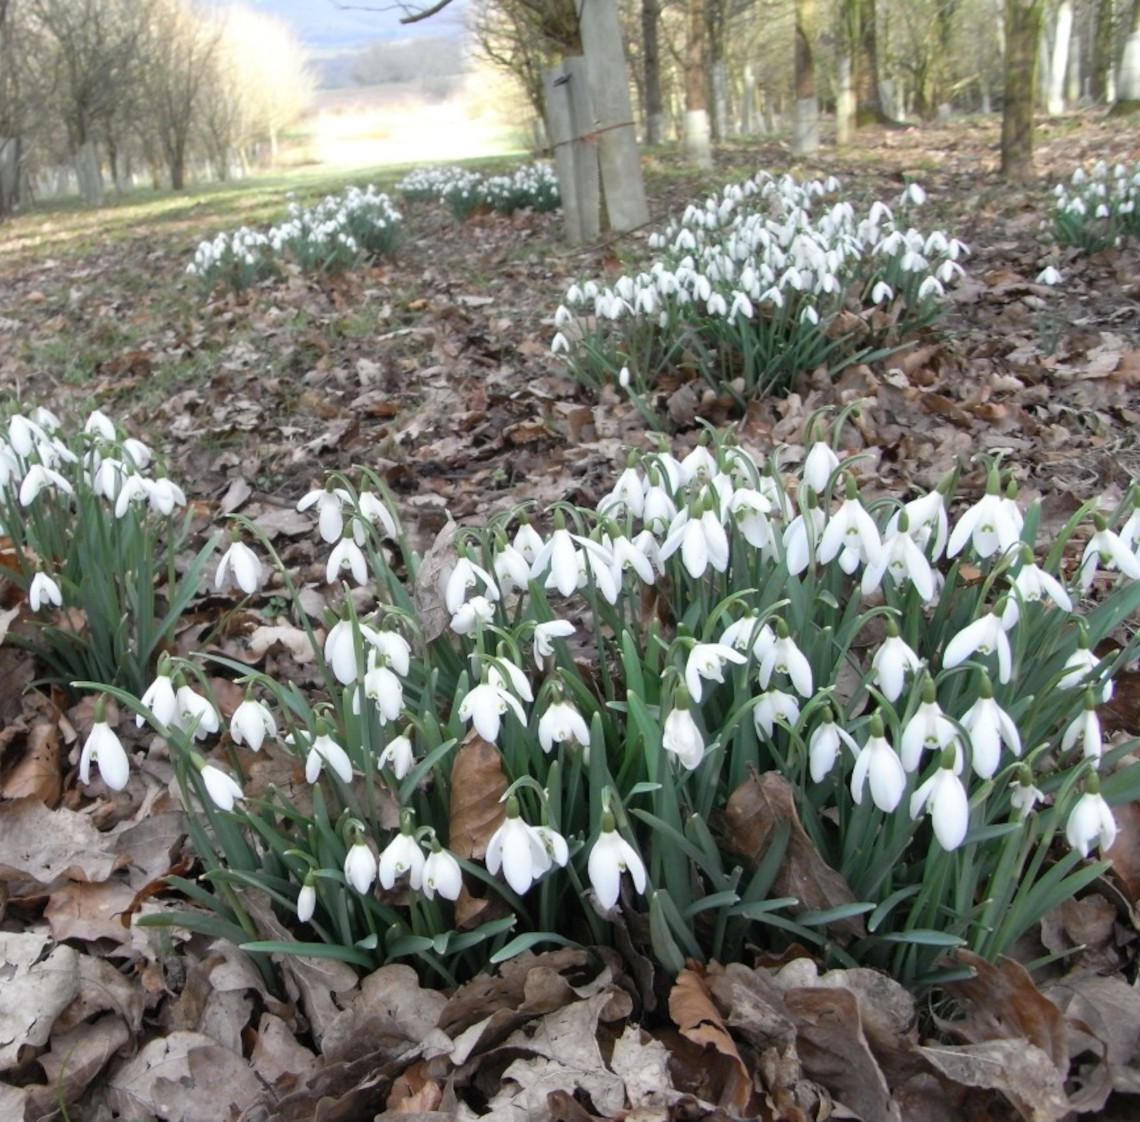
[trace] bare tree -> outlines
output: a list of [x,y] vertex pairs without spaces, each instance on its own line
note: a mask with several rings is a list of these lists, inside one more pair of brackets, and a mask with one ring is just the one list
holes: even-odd
[[1005,86],[1001,143],[1001,172],[1004,179],[1021,182],[1033,176],[1034,123],[1033,118],[1037,87],[1036,74],[1042,23],[1044,18],[1045,0],[1005,0],[1004,22],[1006,45],[1005,70]]

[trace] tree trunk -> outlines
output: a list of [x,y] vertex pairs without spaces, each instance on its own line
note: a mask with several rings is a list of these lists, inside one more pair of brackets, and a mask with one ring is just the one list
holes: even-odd
[[707,22],[705,0],[689,0],[689,10],[684,64],[685,94],[684,148],[686,160],[703,169],[711,169],[712,161],[707,86]]
[[1100,0],[1097,12],[1095,35],[1093,43],[1092,82],[1092,95],[1099,104],[1111,105],[1115,98],[1115,71],[1113,49],[1113,32],[1115,13],[1115,0]]
[[855,126],[855,97],[853,83],[853,67],[851,54],[841,53],[837,59],[836,140],[840,146],[851,142]]
[[792,152],[795,157],[814,154],[819,149],[819,112],[814,63],[815,0],[796,0],[794,57],[795,73],[795,102],[792,135]]
[[86,203],[93,206],[101,206],[104,200],[104,187],[97,146],[94,141],[87,140],[76,149],[74,156],[75,170],[81,196]]
[[646,144],[653,146],[663,144],[665,133],[665,117],[663,105],[659,45],[660,0],[642,0],[641,14],[642,46],[644,65],[644,104]]
[[1128,36],[1126,40],[1120,67],[1117,95],[1113,108],[1113,114],[1133,112],[1140,107],[1140,0],[1134,0]]
[[1074,13],[1072,0],[1060,0],[1056,14],[1047,92],[1046,109],[1049,116],[1057,116],[1063,113],[1065,108],[1065,81],[1068,64]]
[[1006,47],[1005,68],[1005,85],[1001,145],[1001,175],[1007,180],[1017,182],[1033,177],[1033,118],[1036,87],[1037,54],[1044,13],[1044,0],[1005,0],[1004,22]]

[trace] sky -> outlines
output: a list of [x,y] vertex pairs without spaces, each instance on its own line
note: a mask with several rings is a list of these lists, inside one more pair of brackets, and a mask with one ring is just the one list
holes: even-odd
[[[446,11],[418,25],[402,26],[399,22],[402,12],[395,7],[394,0],[254,0],[240,0],[244,5],[279,17],[293,26],[302,42],[314,50],[338,50],[359,47],[378,39],[404,38],[414,36],[447,34],[453,29],[454,21]],[[453,0],[454,7],[459,8],[459,0]]]

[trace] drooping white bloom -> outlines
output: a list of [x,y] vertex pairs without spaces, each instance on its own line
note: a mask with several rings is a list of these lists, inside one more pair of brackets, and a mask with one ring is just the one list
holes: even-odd
[[122,743],[106,721],[96,721],[84,743],[80,758],[78,771],[80,780],[85,784],[90,783],[90,767],[92,760],[96,763],[101,777],[106,785],[113,790],[123,790],[127,784],[129,776],[129,761]]
[[357,501],[358,518],[354,519],[354,534],[359,545],[364,546],[364,528],[361,524],[361,519],[379,528],[383,537],[394,539],[398,536],[395,519],[383,501],[374,492],[364,491],[359,494]]
[[1051,264],[1045,267],[1036,277],[1036,283],[1049,286],[1055,286],[1061,284],[1063,280],[1063,275]]
[[728,501],[729,516],[747,542],[755,548],[770,553],[775,551],[776,533],[769,516],[773,509],[772,500],[760,491],[751,488],[742,487],[734,490]]
[[299,921],[303,923],[309,922],[315,913],[317,898],[315,885],[307,879],[299,890],[296,905],[296,914]]
[[58,607],[62,606],[62,593],[56,581],[46,573],[39,571],[33,577],[28,589],[28,600],[29,606],[33,612],[39,611],[42,606],[51,605]]
[[724,681],[723,669],[726,662],[743,664],[747,661],[746,657],[733,647],[718,643],[696,643],[691,649],[687,658],[684,676],[687,689],[692,700],[699,703],[703,695],[703,681],[708,680],[720,683]]
[[19,501],[21,506],[28,507],[44,489],[55,489],[68,494],[74,494],[74,489],[67,479],[57,471],[37,462],[30,467],[22,480],[19,492]]
[[564,596],[570,596],[578,586],[579,574],[578,552],[573,535],[563,527],[555,528],[550,538],[536,555],[531,567],[531,580],[537,580],[547,575],[547,587],[554,587]]
[[207,764],[200,769],[200,774],[211,801],[222,810],[232,811],[236,802],[245,798],[241,787],[229,774],[212,764]]
[[[535,881],[552,867],[558,857],[565,857],[565,841],[552,830],[547,830],[545,836],[525,823],[512,809],[508,799],[508,813],[503,822],[488,841],[485,860],[488,871],[494,876],[501,868],[508,885],[519,895],[524,895]],[[563,866],[566,860],[556,862]]]
[[597,509],[599,514],[608,517],[616,517],[628,512],[639,518],[643,515],[646,486],[646,480],[636,468],[628,466],[623,471],[609,493],[598,502]]
[[352,502],[351,495],[342,488],[321,488],[309,491],[297,504],[297,511],[303,511],[315,506],[318,513],[318,527],[322,539],[330,545],[339,541],[343,534],[344,523],[343,508]]
[[654,567],[654,558],[660,560],[660,551],[653,536],[643,531],[634,541],[623,535],[612,539],[607,538],[603,544],[608,548],[613,559],[613,572],[615,583],[620,584],[626,572],[633,571],[644,584],[655,584],[656,574]]
[[436,844],[425,860],[421,876],[423,893],[428,900],[433,899],[436,893],[446,899],[453,901],[457,900],[462,890],[462,870],[458,861],[452,853]]
[[828,717],[813,732],[809,740],[809,771],[814,782],[820,782],[830,773],[839,755],[841,746],[846,745],[857,759],[859,752],[859,748],[853,737],[833,720],[829,712]]
[[910,816],[913,821],[925,812],[930,814],[935,836],[944,850],[953,851],[962,844],[969,826],[969,803],[966,791],[959,777],[952,768],[939,767],[934,774],[917,788],[910,800]]
[[333,671],[335,676],[340,683],[346,685],[355,681],[361,673],[362,668],[360,664],[354,626],[351,620],[340,620],[330,628],[325,640],[323,651],[325,661]]
[[864,786],[869,783],[872,801],[883,813],[892,813],[897,807],[906,788],[906,773],[899,757],[882,734],[881,726],[876,730],[872,719],[872,733],[858,755],[851,777],[851,795],[856,804],[861,804]]
[[358,838],[348,849],[344,863],[344,874],[347,881],[361,895],[369,893],[376,879],[378,870],[377,859],[368,844]]
[[575,632],[575,626],[567,620],[557,619],[536,624],[534,630],[533,642],[535,661],[540,663],[547,658],[553,657],[554,653],[553,640],[557,638],[566,638]]
[[[1087,641],[1083,637],[1078,646],[1066,660],[1064,673],[1057,683],[1058,688],[1065,689],[1082,688],[1090,684],[1096,684],[1096,680],[1093,676],[1100,666],[1101,661],[1087,646]],[[1106,677],[1100,691],[1100,699],[1107,703],[1113,696],[1114,684],[1111,678]]]
[[1047,597],[1055,605],[1066,611],[1072,611],[1072,601],[1066,589],[1051,575],[1030,559],[1022,564],[1011,584],[1013,594],[1007,597],[1005,610],[1002,617],[1003,625],[1008,629],[1018,622],[1022,603],[1036,603]]
[[771,739],[774,734],[777,719],[793,726],[798,721],[800,714],[799,704],[794,695],[776,689],[772,689],[764,692],[758,696],[753,709],[754,724],[758,732]]
[[[160,724],[171,725],[178,707],[172,676],[160,672],[144,692],[140,699],[141,705],[149,709]],[[142,713],[136,715],[136,726],[141,727],[144,722]]]
[[881,538],[873,519],[856,497],[849,495],[825,524],[817,548],[817,560],[825,565],[838,556],[841,568],[848,574],[853,573],[860,564],[873,564],[878,561],[882,548]]
[[599,905],[607,911],[616,906],[620,893],[621,874],[628,872],[638,894],[644,894],[647,883],[646,869],[640,855],[617,831],[612,829],[602,829],[590,852],[587,869],[589,878]]
[[1012,787],[1010,798],[1011,805],[1018,813],[1022,819],[1033,811],[1037,803],[1044,799],[1044,795],[1042,791],[1032,784],[1031,775],[1026,769],[1025,773],[1018,776]]
[[530,579],[530,562],[517,548],[509,544],[502,544],[495,552],[492,563],[492,570],[499,592],[505,596],[515,590],[526,590]]
[[1002,744],[1016,756],[1021,756],[1022,746],[1019,730],[1008,713],[997,704],[990,689],[988,697],[984,691],[961,719],[961,723],[968,732],[971,746],[971,765],[975,774],[981,778],[991,778],[999,767]]
[[458,635],[469,635],[482,629],[494,619],[495,609],[493,604],[486,596],[476,595],[461,604],[458,610],[452,617],[450,628]]
[[786,526],[782,539],[786,564],[790,575],[797,575],[803,572],[814,559],[814,550],[824,529],[825,517],[824,512],[814,505],[809,505]]
[[414,755],[413,748],[410,738],[404,734],[394,738],[387,744],[378,757],[377,763],[379,767],[389,766],[397,780],[402,780],[411,769],[414,763]]
[[273,713],[264,703],[247,696],[235,710],[230,721],[230,734],[235,743],[247,745],[252,751],[259,751],[267,737],[277,738],[277,726]]
[[931,560],[938,561],[946,547],[949,528],[945,500],[941,492],[936,489],[904,504],[902,512],[896,512],[887,523],[887,533],[892,534],[898,530],[902,514],[906,516],[907,533],[914,539],[919,548],[925,551],[929,544]]
[[951,668],[960,664],[973,654],[987,655],[996,651],[999,668],[999,680],[1003,683],[1009,683],[1012,671],[1012,652],[1010,643],[1001,617],[992,610],[968,625],[951,638],[944,648],[943,663],[944,668]]
[[177,688],[175,695],[176,706],[171,723],[185,733],[192,733],[194,739],[199,740],[219,731],[220,721],[218,712],[210,701],[196,692],[187,685],[183,684]]
[[765,652],[760,662],[759,673],[759,682],[762,689],[767,689],[773,673],[778,672],[787,675],[796,691],[805,699],[813,694],[813,677],[810,664],[805,656],[787,632],[786,628],[781,621],[776,633],[776,637]]
[[327,766],[345,783],[351,783],[353,774],[352,764],[344,748],[325,732],[315,736],[308,750],[305,768],[306,780],[311,784],[316,783],[322,768]]
[[554,745],[571,741],[588,748],[590,741],[589,729],[582,715],[573,704],[565,700],[559,700],[549,705],[539,720],[538,731],[539,742],[544,752],[549,753]]
[[362,686],[364,695],[373,701],[382,724],[399,719],[403,706],[403,689],[401,679],[385,664],[375,661],[371,651],[369,657],[369,668],[363,677]]
[[414,890],[420,890],[426,858],[422,848],[412,834],[401,831],[389,843],[380,854],[378,864],[378,875],[381,886],[387,890],[391,890],[399,879],[406,875],[410,887]]
[[369,577],[367,562],[364,553],[351,534],[342,537],[331,550],[326,568],[326,582],[331,585],[339,582],[344,571],[348,571],[358,586],[367,584]]
[[529,522],[523,521],[519,526],[512,541],[513,547],[520,552],[527,561],[532,564],[543,548],[544,544],[542,537]]
[[688,707],[678,707],[671,709],[664,722],[662,736],[662,747],[676,757],[679,763],[688,770],[694,770],[703,760],[706,748],[703,737]]
[[923,665],[922,661],[909,645],[896,633],[889,633],[873,656],[871,665],[872,681],[890,702],[895,703],[903,692],[907,673],[916,673]]
[[715,512],[710,510],[701,513],[699,517],[691,517],[687,511],[680,512],[674,521],[669,534],[661,546],[661,554],[663,561],[679,550],[684,567],[694,580],[700,579],[710,565],[716,572],[724,572],[727,568],[729,557],[729,545],[726,533]]
[[176,508],[184,507],[187,501],[184,490],[167,477],[160,477],[152,480],[147,479],[143,480],[148,500],[151,510],[164,516],[170,516]]
[[869,596],[878,589],[885,575],[889,572],[896,586],[901,588],[907,581],[911,582],[924,602],[930,602],[935,595],[936,585],[934,574],[929,562],[916,541],[909,533],[897,529],[887,534],[877,560],[867,564],[861,582],[861,590],[864,596]]
[[1091,848],[1095,845],[1099,847],[1102,854],[1113,845],[1117,834],[1117,825],[1111,810],[1103,797],[1097,792],[1085,792],[1073,807],[1066,825],[1066,836],[1070,846],[1080,852],[1083,857],[1087,857]]
[[444,597],[447,609],[453,616],[458,613],[471,590],[481,587],[480,595],[491,601],[498,600],[501,595],[493,577],[484,569],[465,556],[460,556],[446,581]]
[[234,540],[219,561],[215,577],[215,588],[221,592],[229,580],[246,595],[252,595],[260,588],[263,575],[263,565],[255,552],[245,543]]
[[[1100,719],[1094,704],[1086,704],[1079,715],[1068,724],[1062,737],[1061,744],[1062,751],[1068,751],[1079,745],[1081,749],[1083,759],[1092,761],[1094,767],[1098,766],[1103,752],[1103,740]],[[1087,694],[1086,701],[1091,700],[1091,694]]]
[[817,494],[823,494],[833,474],[840,468],[840,460],[831,446],[821,440],[812,445],[805,458],[802,471],[803,481]]
[[948,557],[955,557],[970,542],[977,557],[985,559],[998,552],[1004,553],[1019,543],[1022,526],[1022,519],[1015,505],[995,491],[987,492],[959,518],[950,536],[947,552]]
[[1098,522],[1098,528],[1091,537],[1083,553],[1079,569],[1079,579],[1081,587],[1087,591],[1091,587],[1098,568],[1114,569],[1133,579],[1140,579],[1140,560],[1117,534],[1110,530],[1104,525]]
[[459,719],[465,722],[470,721],[480,736],[488,742],[496,742],[500,729],[502,715],[509,710],[513,711],[521,724],[526,725],[526,716],[518,699],[500,683],[494,683],[489,680],[476,686],[466,694],[458,709]]
[[902,730],[899,755],[905,771],[910,772],[919,768],[923,751],[939,752],[957,741],[959,736],[957,728],[933,698],[933,686],[928,684],[926,695]]

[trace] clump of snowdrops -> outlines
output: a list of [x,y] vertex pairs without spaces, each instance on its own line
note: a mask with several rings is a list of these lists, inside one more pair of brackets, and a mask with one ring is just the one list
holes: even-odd
[[199,278],[206,292],[220,286],[240,291],[261,280],[280,274],[287,262],[306,272],[340,273],[356,265],[364,255],[389,256],[394,253],[400,239],[402,218],[387,196],[370,185],[365,188],[351,186],[338,196],[328,196],[308,208],[290,200],[286,221],[262,233],[245,227],[201,242],[186,272]]
[[1053,191],[1055,199],[1052,215],[1054,232],[1059,244],[1076,246],[1088,253],[1120,245],[1127,238],[1140,234],[1140,215],[1137,211],[1137,202],[1140,197],[1140,163],[1129,169],[1123,162],[1110,166],[1105,160],[1098,160],[1089,171],[1079,166],[1073,173],[1068,183],[1057,184]]
[[[318,624],[300,607],[301,590],[262,540],[235,540],[223,561],[246,592],[257,588],[268,559],[297,599],[296,622],[309,635],[318,685],[313,689],[221,660],[247,692],[226,723],[199,662],[168,660],[141,698],[107,690],[152,726],[176,757],[203,874],[176,883],[213,914],[181,913],[178,923],[239,940],[252,952],[327,955],[366,968],[397,958],[449,982],[534,945],[630,940],[671,971],[691,958],[733,960],[799,940],[833,964],[874,964],[919,990],[949,976],[938,956],[959,945],[996,959],[1053,907],[1103,875],[1116,828],[1110,805],[1140,796],[1140,767],[1099,723],[1115,672],[1133,658],[1135,641],[1099,654],[1140,604],[1140,510],[1087,505],[1046,541],[1038,505],[1018,503],[1013,465],[990,461],[983,489],[960,494],[956,474],[928,494],[871,496],[862,489],[858,465],[817,440],[800,463],[764,460],[715,435],[678,459],[667,449],[634,452],[596,509],[557,504],[539,526],[524,509],[438,543],[425,560],[410,552],[389,497],[376,477],[335,475],[299,502],[317,516],[335,608]],[[126,783],[127,759],[102,726],[86,758]],[[293,939],[262,939],[250,911],[250,893],[267,896]],[[251,784],[259,753],[296,761],[291,784]],[[787,890],[791,860],[811,883],[830,865],[830,897],[801,900]],[[775,813],[771,783],[788,792],[796,814]],[[768,823],[763,846],[749,840],[755,823]]]
[[836,180],[802,182],[763,174],[689,207],[681,218],[649,238],[659,257],[644,271],[605,284],[590,279],[572,284],[556,314],[552,351],[562,355],[572,376],[592,388],[615,382],[628,391],[651,427],[667,428],[666,414],[657,399],[659,389],[694,379],[742,411],[755,398],[786,393],[795,375],[824,367],[830,372],[887,354],[941,314],[946,289],[963,270],[958,260],[968,251],[960,241],[938,230],[924,234],[909,224],[912,212],[926,199],[920,185],[910,183],[897,204],[898,215],[884,202],[875,202],[862,214],[848,200],[833,201],[839,186]]
[[539,162],[521,166],[509,174],[487,176],[459,167],[432,167],[416,168],[395,186],[410,201],[438,201],[447,207],[457,220],[465,220],[477,211],[487,209],[508,215],[522,209],[531,209],[542,212],[555,210],[562,204],[555,174],[550,164]]
[[32,628],[22,639],[39,657],[47,681],[67,686],[77,679],[95,679],[140,692],[151,679],[159,652],[170,642],[189,601],[196,595],[211,545],[207,543],[187,565],[180,556],[190,538],[184,491],[155,466],[151,450],[140,440],[119,435],[109,417],[95,410],[82,426],[68,432],[52,412],[41,408],[11,414],[0,437],[0,527],[5,575],[26,591]]

